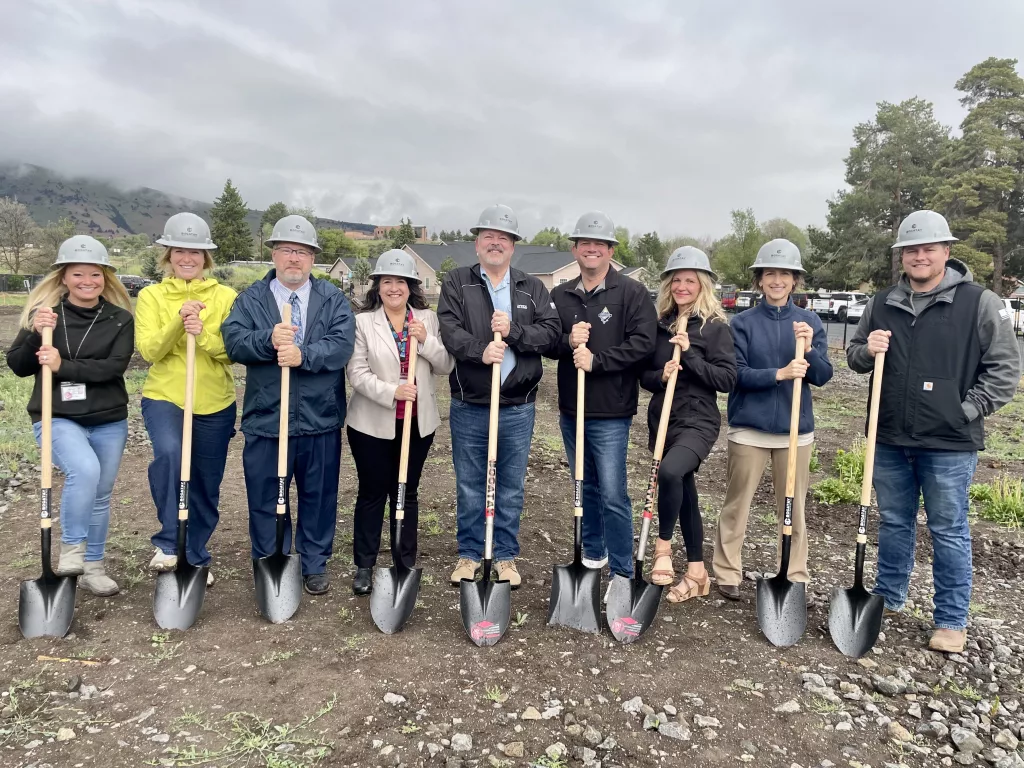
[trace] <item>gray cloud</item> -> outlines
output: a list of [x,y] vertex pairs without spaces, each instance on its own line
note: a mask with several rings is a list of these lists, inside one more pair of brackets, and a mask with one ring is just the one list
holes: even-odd
[[434,4],[407,2],[361,3],[162,0],[78,3],[68,0],[0,0],[6,25],[0,45],[0,161],[22,161],[211,200],[230,175],[251,207],[264,207],[277,199],[314,207],[320,215],[382,224],[406,215],[435,229],[469,227],[481,207],[500,200],[515,207],[527,232],[549,225],[567,227],[586,209],[599,207],[633,230],[718,235],[727,229],[730,209],[750,206],[762,218],[785,216],[800,224],[822,222],[827,198],[839,188],[854,124],[873,117],[876,102],[920,96],[934,101],[939,118],[954,126],[963,117],[952,85],[969,67],[988,56],[1018,56],[1024,7],[1012,0],[868,2],[845,6],[801,0],[779,3],[674,3],[669,0],[484,3],[462,0]]

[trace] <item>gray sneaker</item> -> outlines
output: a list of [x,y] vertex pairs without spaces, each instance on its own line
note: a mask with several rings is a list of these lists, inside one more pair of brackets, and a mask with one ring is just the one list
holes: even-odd
[[84,575],[79,578],[79,584],[88,591],[97,596],[111,596],[119,593],[119,585],[105,573],[104,560],[88,561],[84,563]]
[[72,545],[61,543],[58,564],[54,572],[59,576],[82,575],[85,571],[85,564],[84,557],[87,545],[84,541],[80,543]]

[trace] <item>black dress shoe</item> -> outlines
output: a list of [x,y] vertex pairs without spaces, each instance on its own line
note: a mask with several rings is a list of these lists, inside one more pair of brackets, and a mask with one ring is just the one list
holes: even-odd
[[719,584],[717,586],[719,593],[729,600],[740,600],[740,591],[738,586],[732,585]]
[[357,569],[352,586],[353,593],[356,595],[364,595],[369,594],[372,590],[372,569],[368,567],[364,568],[361,567]]
[[304,577],[304,588],[307,593],[311,595],[321,595],[327,593],[329,589],[329,580],[326,573],[311,574]]

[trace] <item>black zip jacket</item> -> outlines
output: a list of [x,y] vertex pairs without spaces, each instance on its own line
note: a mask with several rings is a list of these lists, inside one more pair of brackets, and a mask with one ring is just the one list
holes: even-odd
[[573,362],[573,351],[569,343],[569,334],[575,323],[586,322],[591,324],[588,348],[593,354],[592,370],[586,375],[585,418],[626,418],[637,414],[639,390],[638,376],[647,359],[654,350],[657,321],[655,307],[644,285],[628,277],[623,277],[612,266],[605,279],[605,288],[588,295],[577,290],[582,278],[577,278],[554,288],[550,295],[560,318],[562,330],[557,345],[548,355],[559,360],[557,372],[559,411],[572,418],[576,416],[577,370]]
[[[717,401],[717,392],[730,393],[736,382],[737,374],[735,350],[730,325],[719,321],[709,321],[701,327],[701,318],[690,316],[686,329],[691,345],[681,356],[666,439],[666,448],[679,443],[692,450],[702,460],[706,458],[718,437],[721,425],[721,416]],[[665,324],[659,324],[655,350],[647,369],[641,375],[641,385],[654,394],[648,407],[649,449],[653,451],[666,390],[662,377],[665,364],[673,355],[674,345],[669,342],[673,335]]]
[[[488,290],[478,264],[470,267],[461,267],[447,273],[442,287],[437,311],[442,341],[457,362],[449,378],[452,397],[468,403],[488,405],[490,401],[491,367],[482,362],[483,351],[492,340],[491,321],[494,310]],[[557,341],[560,330],[560,322],[547,290],[539,279],[511,267],[510,279],[512,312],[510,333],[504,340],[516,355],[516,365],[501,386],[500,406],[520,405],[534,401],[543,370],[541,356],[549,351]]]
[[[127,419],[128,396],[123,376],[134,352],[134,321],[131,313],[101,298],[95,308],[78,307],[66,299],[55,308],[57,323],[53,333],[53,345],[59,352],[62,359],[59,371],[52,375],[52,417],[71,420],[83,426],[96,426]],[[9,367],[19,377],[35,376],[35,383],[27,408],[33,423],[41,421],[41,369],[36,353],[42,345],[41,335],[33,330],[22,329],[7,353],[6,359]],[[61,385],[65,382],[81,383],[86,385],[86,399],[64,402],[61,397]],[[96,322],[82,341],[94,318]],[[68,321],[65,330],[63,317]],[[70,354],[67,348],[70,336]]]

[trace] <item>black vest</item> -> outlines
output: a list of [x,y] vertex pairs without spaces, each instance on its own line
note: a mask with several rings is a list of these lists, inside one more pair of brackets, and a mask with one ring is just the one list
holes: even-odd
[[977,382],[981,353],[977,319],[983,287],[973,283],[960,283],[955,289],[953,301],[936,300],[916,317],[906,309],[886,303],[894,288],[890,288],[876,295],[871,311],[869,331],[884,329],[892,331],[885,362],[880,400],[877,439],[881,443],[905,447],[962,451],[975,451],[984,449],[984,425],[981,417],[969,422],[961,407],[967,392]]

